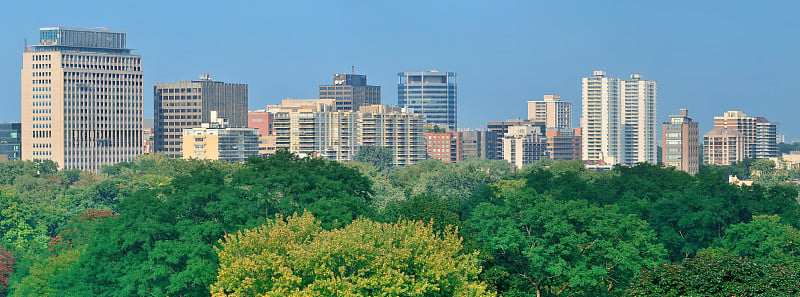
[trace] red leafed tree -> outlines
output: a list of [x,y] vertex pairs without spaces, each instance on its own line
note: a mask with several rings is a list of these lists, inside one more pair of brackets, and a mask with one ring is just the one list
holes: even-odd
[[12,273],[14,269],[16,262],[15,258],[12,251],[4,248],[0,246],[0,297],[6,296],[6,290],[8,283],[8,278]]
[[119,216],[109,210],[93,209],[74,216],[71,220],[67,222],[66,227],[55,237],[51,239],[50,244],[49,251],[55,256],[65,251],[73,250],[76,247],[85,245],[87,241],[92,234],[95,225],[107,218]]

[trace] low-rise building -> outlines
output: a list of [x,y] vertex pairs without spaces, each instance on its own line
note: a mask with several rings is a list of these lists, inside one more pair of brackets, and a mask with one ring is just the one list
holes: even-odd
[[438,159],[444,162],[453,163],[457,162],[461,160],[461,151],[460,147],[461,143],[458,132],[445,132],[441,133],[427,132],[424,135],[426,143],[426,150],[429,158]]
[[[259,139],[258,130],[253,128],[228,128],[223,119],[213,123],[204,123],[198,128],[183,129],[182,142],[182,153],[184,159],[195,159],[218,160],[233,162],[245,162],[250,156],[259,156]],[[216,113],[212,111],[211,120],[217,120]]]

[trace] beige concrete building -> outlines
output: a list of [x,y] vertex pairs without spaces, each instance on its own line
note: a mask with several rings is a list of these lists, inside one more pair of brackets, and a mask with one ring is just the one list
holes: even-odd
[[504,134],[503,141],[503,159],[513,164],[518,168],[522,168],[524,166],[532,163],[540,159],[548,158],[546,151],[546,137],[540,126],[524,125],[522,126],[512,126],[508,128],[508,132]]
[[273,114],[273,133],[275,149],[283,149],[300,154],[313,155],[337,161],[349,161],[357,153],[361,146],[372,145],[389,148],[394,152],[394,165],[410,165],[425,159],[425,141],[423,135],[423,120],[422,116],[404,112],[399,108],[380,105],[362,106],[357,112],[347,111],[336,111],[334,107],[335,101],[328,99],[286,99],[287,106],[268,106],[267,111]]
[[679,115],[671,115],[669,122],[662,122],[662,164],[674,167],[679,170],[694,174],[699,170],[699,127],[698,123],[689,118],[687,109],[681,109]]
[[745,158],[763,158],[778,157],[779,155],[777,148],[777,123],[769,122],[765,117],[754,117],[748,116],[741,111],[727,111],[722,116],[714,117],[714,127],[732,129],[736,130],[741,133],[744,141],[744,150],[743,154]]
[[143,152],[143,76],[141,56],[133,54],[126,46],[126,33],[99,29],[77,29],[54,27],[40,29],[40,43],[25,49],[23,56],[21,79],[22,157],[26,160],[51,160],[57,163],[61,169],[78,169],[98,172],[102,166],[136,159]]
[[547,128],[560,128],[569,129],[572,125],[572,101],[561,101],[560,96],[558,95],[545,95],[542,101],[528,101],[528,120],[539,122],[544,122]]
[[211,111],[210,116],[212,123],[201,123],[201,127],[185,129],[182,132],[182,159],[195,159],[216,160],[234,162],[244,162],[250,157],[259,155],[259,138],[258,129],[254,128],[231,128],[227,127],[226,120],[219,119],[216,115],[216,111]]
[[746,157],[745,152],[746,152],[745,145],[746,141],[744,136],[738,131],[734,129],[722,128],[714,128],[703,136],[703,160],[704,164],[726,165],[730,165],[735,162],[743,160]]

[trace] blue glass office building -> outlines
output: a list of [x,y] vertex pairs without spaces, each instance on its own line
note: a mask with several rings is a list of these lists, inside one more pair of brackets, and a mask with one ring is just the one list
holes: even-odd
[[21,123],[0,123],[0,156],[0,160],[16,160],[21,158]]
[[455,131],[457,123],[457,107],[456,76],[455,72],[440,72],[433,70],[434,71],[416,72],[406,72],[398,73],[398,105],[414,113],[423,114],[426,119],[426,123],[434,124]]

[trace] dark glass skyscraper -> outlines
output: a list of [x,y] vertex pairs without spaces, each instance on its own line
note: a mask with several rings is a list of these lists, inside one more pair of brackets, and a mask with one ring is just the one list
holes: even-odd
[[398,73],[398,105],[414,113],[422,114],[426,117],[426,122],[432,124],[455,131],[457,123],[457,111],[456,74],[453,72],[440,72],[433,70],[424,72],[406,72]]
[[0,160],[16,160],[21,158],[21,123],[0,123],[0,155],[4,155],[6,157],[0,156]]

